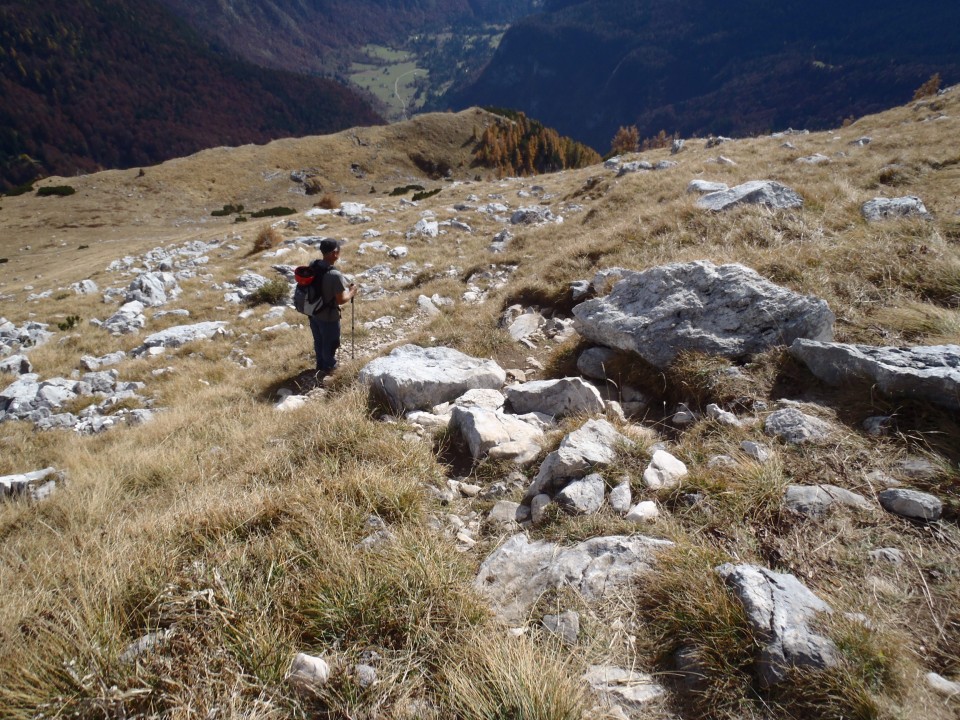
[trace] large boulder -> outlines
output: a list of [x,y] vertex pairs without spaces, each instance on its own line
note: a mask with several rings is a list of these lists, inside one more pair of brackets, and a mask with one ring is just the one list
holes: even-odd
[[474,583],[475,588],[486,598],[498,616],[510,624],[524,624],[533,607],[545,593],[569,587],[589,602],[614,593],[641,573],[651,569],[657,552],[674,544],[669,541],[638,536],[614,536],[593,538],[571,547],[565,547],[543,540],[531,543],[523,533],[513,536],[484,560]]
[[743,204],[761,205],[774,209],[789,209],[802,207],[803,201],[800,195],[790,188],[778,182],[766,180],[748,182],[729,189],[709,193],[698,199],[697,205],[702,208],[714,211],[723,211]]
[[955,410],[960,409],[960,345],[907,347],[881,347],[812,341],[797,338],[790,347],[790,354],[807,365],[814,375],[827,384],[839,386],[855,378],[867,379],[887,396],[921,399]]
[[534,381],[510,386],[505,389],[505,396],[516,413],[539,412],[556,417],[579,414],[596,414],[604,412],[604,403],[597,388],[578,377],[570,377],[561,379]]
[[478,388],[500,389],[507,378],[505,372],[495,361],[473,358],[451,348],[441,347],[426,348],[414,345],[406,345],[394,349],[389,355],[375,359],[364,367],[359,374],[360,381],[398,410],[426,409],[457,398],[468,390]]
[[619,447],[631,443],[628,439],[617,431],[608,421],[600,419],[591,419],[577,430],[572,432],[565,437],[556,451],[551,452],[542,463],[537,475],[524,496],[529,499],[543,492],[560,489],[571,481],[582,478],[593,469],[609,465],[616,460]]
[[837,651],[832,641],[816,633],[809,624],[820,612],[831,612],[830,607],[792,575],[777,573],[769,569],[747,564],[734,565],[727,563],[715,569],[744,607],[748,622],[762,644],[757,663],[761,683],[766,687],[785,680],[789,669],[801,667],[815,669],[822,669],[836,665]]
[[574,308],[575,326],[581,335],[597,344],[634,352],[656,367],[666,367],[681,351],[692,350],[732,358],[742,358],[780,344],[789,344],[798,338],[831,340],[834,315],[823,300],[799,294],[770,282],[751,269],[739,264],[717,266],[707,261],[662,265],[641,273],[627,273],[613,288],[609,295],[584,302]]

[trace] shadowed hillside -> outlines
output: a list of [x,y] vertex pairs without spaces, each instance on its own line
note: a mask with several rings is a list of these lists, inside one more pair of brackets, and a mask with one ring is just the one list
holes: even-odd
[[510,29],[484,73],[471,87],[449,93],[442,101],[449,105],[497,104],[523,110],[562,132],[605,151],[618,126],[637,125],[643,138],[665,131],[702,137],[710,133],[741,136],[791,127],[822,128],[837,125],[847,116],[857,116],[909,100],[915,88],[937,71],[949,83],[960,79],[960,55],[954,28],[960,21],[958,5],[926,0],[908,6],[898,2],[764,2],[749,0],[721,3],[698,0],[593,0],[577,2],[563,1],[548,4],[545,12],[523,19]]
[[357,95],[334,81],[282,73],[223,58],[208,49],[198,36],[155,0],[112,0],[59,3],[48,0],[17,0],[0,4],[0,190],[25,182],[39,175],[70,174],[102,168],[146,165],[213,146],[261,142],[283,136],[331,132],[347,127],[375,123],[380,119]]

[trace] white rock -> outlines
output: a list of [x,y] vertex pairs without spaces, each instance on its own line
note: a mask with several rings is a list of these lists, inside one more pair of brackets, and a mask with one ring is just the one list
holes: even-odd
[[680,484],[681,479],[689,473],[685,464],[664,450],[657,450],[654,454],[649,465],[643,474],[643,482],[649,488],[654,490],[674,488]]
[[298,653],[292,663],[287,679],[293,684],[305,690],[313,690],[323,686],[329,681],[331,670],[329,664],[322,658],[313,656],[303,653]]
[[639,502],[628,511],[625,517],[626,520],[640,524],[654,521],[659,517],[660,513],[658,506],[654,501],[649,500]]

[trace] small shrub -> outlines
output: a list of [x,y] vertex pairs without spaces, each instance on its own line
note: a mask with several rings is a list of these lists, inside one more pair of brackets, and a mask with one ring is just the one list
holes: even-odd
[[48,186],[39,188],[36,193],[38,197],[57,196],[68,196],[74,194],[76,191],[74,187],[67,185],[61,185],[59,186]]
[[9,258],[3,257],[5,258],[0,258],[0,264],[5,264],[9,262]]
[[316,207],[332,210],[339,206],[339,200],[333,195],[329,193],[323,195],[316,204]]
[[412,199],[414,202],[426,199],[435,196],[441,192],[441,188],[436,188],[436,189],[429,191],[418,192],[413,195]]
[[222,217],[233,214],[237,214],[243,211],[243,205],[241,204],[234,205],[230,204],[224,204],[221,210],[216,210],[211,212],[211,216]]
[[289,295],[289,286],[287,282],[283,280],[272,280],[263,285],[250,295],[248,302],[252,305],[266,304],[273,305],[281,305],[287,302]]
[[242,222],[247,222],[248,218],[242,215],[238,215],[233,222],[237,223]]
[[317,178],[312,177],[305,180],[304,185],[305,195],[316,195],[323,192],[323,183]]
[[674,139],[678,137],[678,135],[668,135],[665,130],[661,130],[656,136],[650,137],[642,141],[640,148],[643,151],[670,147]]
[[254,252],[261,252],[270,249],[279,244],[282,240],[281,234],[274,227],[267,227],[260,230],[254,242]]
[[82,250],[89,249],[90,246],[85,244],[81,244],[78,248],[78,250]]
[[25,194],[33,190],[33,181],[14,187],[7,191],[5,195],[9,197],[13,197]]
[[941,78],[939,73],[935,73],[915,91],[913,98],[914,101],[933,96],[937,94],[941,85]]
[[426,190],[423,186],[415,184],[395,187],[389,194],[391,197],[404,195],[411,191],[418,192]]
[[77,326],[82,322],[82,317],[75,315],[70,315],[63,321],[57,323],[57,326],[60,330],[65,332],[71,330]]
[[278,217],[290,215],[297,213],[294,209],[283,206],[278,206],[274,207],[268,208],[251,213],[250,218]]

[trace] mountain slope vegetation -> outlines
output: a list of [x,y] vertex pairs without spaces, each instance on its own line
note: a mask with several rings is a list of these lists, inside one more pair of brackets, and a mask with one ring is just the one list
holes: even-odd
[[619,126],[637,125],[643,138],[664,130],[690,136],[710,133],[742,135],[792,127],[821,128],[910,99],[913,90],[937,71],[948,83],[960,79],[960,57],[954,28],[960,21],[960,6],[927,0],[908,5],[889,0],[834,3],[822,0],[767,3],[756,0],[717,3],[704,0],[565,0],[546,3],[545,11],[519,21],[508,31],[486,70],[471,86],[449,93],[442,101],[455,107],[492,103],[519,109],[582,141],[604,151]]
[[355,93],[334,81],[269,70],[219,56],[195,33],[155,0],[82,0],[64,4],[53,0],[16,0],[0,3],[0,189],[44,175],[151,164],[213,146],[261,143],[277,137],[331,132],[348,127],[379,122],[379,117]]
[[399,47],[410,35],[440,30],[446,27],[488,23],[501,24],[509,23],[529,13],[538,4],[538,0],[313,0],[307,2],[283,3],[272,0],[235,0],[227,6],[216,0],[160,0],[206,35],[217,39],[219,45],[257,64],[296,71],[323,72],[342,63],[343,55],[370,43],[379,43]]

